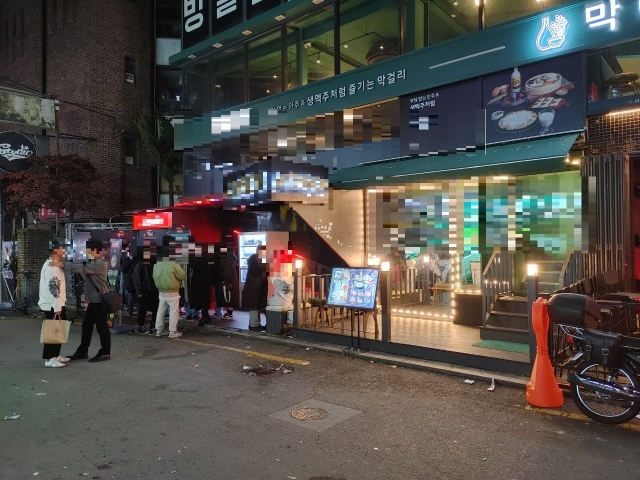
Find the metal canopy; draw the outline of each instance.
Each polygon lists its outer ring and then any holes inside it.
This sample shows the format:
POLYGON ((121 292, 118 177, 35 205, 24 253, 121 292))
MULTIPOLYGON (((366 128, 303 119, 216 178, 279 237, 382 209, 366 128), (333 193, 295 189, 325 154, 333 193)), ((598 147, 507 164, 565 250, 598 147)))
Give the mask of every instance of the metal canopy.
POLYGON ((518 175, 561 170, 566 168, 566 155, 578 137, 578 133, 564 135, 486 148, 486 152, 480 151, 473 153, 459 153, 454 155, 422 157, 339 170, 330 174, 329 180, 332 188, 349 189, 357 189, 377 186, 399 184, 445 178, 456 178, 466 176, 507 175, 518 175))

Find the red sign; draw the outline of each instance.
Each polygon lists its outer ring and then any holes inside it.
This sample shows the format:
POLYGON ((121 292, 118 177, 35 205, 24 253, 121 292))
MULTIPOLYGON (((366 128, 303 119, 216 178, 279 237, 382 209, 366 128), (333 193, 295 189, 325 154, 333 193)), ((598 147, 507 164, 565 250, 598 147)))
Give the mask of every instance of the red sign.
POLYGON ((172 212, 157 212, 153 213, 138 214, 134 215, 134 230, 145 230, 165 228, 172 228, 172 212))
MULTIPOLYGON (((45 208, 39 208, 38 213, 40 221, 41 220, 50 219, 54 219, 56 218, 56 214, 54 210, 45 208)), ((58 218, 62 218, 70 216, 69 215, 69 213, 65 210, 60 210, 58 213, 58 218)))

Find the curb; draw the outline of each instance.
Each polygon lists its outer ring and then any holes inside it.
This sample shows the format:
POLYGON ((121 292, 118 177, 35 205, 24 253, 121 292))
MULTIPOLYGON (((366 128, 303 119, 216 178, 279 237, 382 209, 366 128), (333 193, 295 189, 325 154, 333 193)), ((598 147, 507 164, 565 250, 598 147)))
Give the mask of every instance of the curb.
POLYGON ((200 332, 218 335, 231 335, 259 340, 279 345, 284 345, 297 348, 306 348, 324 352, 338 354, 373 362, 394 365, 401 367, 427 371, 470 379, 490 384, 494 379, 497 384, 520 389, 524 389, 529 379, 524 377, 448 364, 438 362, 371 351, 365 353, 335 345, 304 341, 291 337, 282 337, 264 333, 256 333, 223 326, 211 325, 206 325, 198 327, 200 332))

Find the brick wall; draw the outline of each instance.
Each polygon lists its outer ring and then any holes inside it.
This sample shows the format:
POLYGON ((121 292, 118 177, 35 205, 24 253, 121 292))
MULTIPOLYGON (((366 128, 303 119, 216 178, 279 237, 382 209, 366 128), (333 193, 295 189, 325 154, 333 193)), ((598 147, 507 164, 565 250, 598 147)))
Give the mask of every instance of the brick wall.
MULTIPOLYGON (((60 100, 59 124, 61 154, 76 153, 88 157, 98 169, 103 196, 90 211, 78 214, 74 220, 104 220, 120 216, 122 212, 155 206, 151 163, 139 140, 135 166, 123 165, 124 136, 139 137, 135 124, 140 115, 150 115, 152 106, 152 13, 150 1, 110 0, 47 0, 47 51, 45 56, 47 68, 46 93, 60 100), (135 84, 127 83, 125 79, 125 54, 135 60, 135 84)), ((12 0, 0 10, 0 78, 0 85, 42 91, 42 2, 34 0, 12 0), (19 30, 13 35, 14 16, 19 30), (21 31, 21 19, 24 14, 24 27, 21 31)), ((0 131, 12 130, 38 134, 40 130, 0 122, 0 131)), ((52 154, 56 152, 55 132, 49 131, 52 154)))
POLYGON ((640 111, 636 111, 622 114, 593 116, 588 118, 588 139, 591 150, 591 154, 616 153, 623 152, 627 153, 640 152, 640 111))
POLYGON ((18 297, 21 299, 23 294, 22 285, 23 278, 21 272, 27 271, 31 273, 28 282, 28 300, 30 305, 37 310, 38 292, 40 272, 43 265, 49 254, 48 248, 49 242, 53 237, 51 230, 47 229, 19 229, 17 232, 18 244, 18 297))

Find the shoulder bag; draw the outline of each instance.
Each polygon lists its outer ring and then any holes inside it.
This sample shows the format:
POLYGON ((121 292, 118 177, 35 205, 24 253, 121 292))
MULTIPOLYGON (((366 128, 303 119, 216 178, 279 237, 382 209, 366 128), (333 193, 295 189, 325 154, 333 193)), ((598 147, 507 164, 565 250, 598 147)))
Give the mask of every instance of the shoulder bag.
MULTIPOLYGON (((108 314, 112 314, 118 312, 122 307, 122 296, 116 290, 111 290, 105 293, 100 294, 102 307, 108 314)), ((92 284, 98 293, 100 291, 93 281, 92 277, 90 274, 86 276, 88 276, 92 284)))

